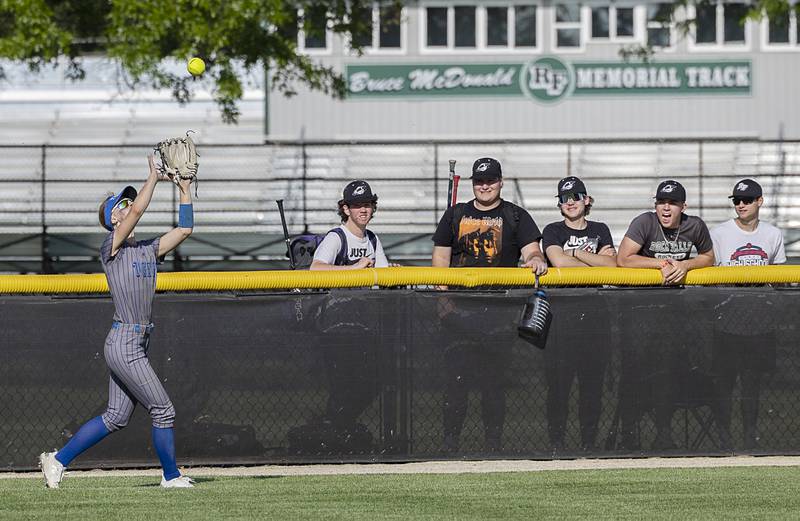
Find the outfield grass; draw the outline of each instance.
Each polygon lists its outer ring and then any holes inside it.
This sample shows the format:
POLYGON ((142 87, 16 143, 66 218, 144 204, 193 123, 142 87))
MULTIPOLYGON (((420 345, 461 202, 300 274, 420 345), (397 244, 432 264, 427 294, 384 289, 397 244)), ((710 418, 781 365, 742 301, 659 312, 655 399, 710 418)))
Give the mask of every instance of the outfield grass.
POLYGON ((0 519, 120 519, 131 520, 308 519, 428 519, 679 519, 683 520, 722 519, 797 519, 800 515, 800 470, 792 467, 705 468, 701 469, 651 469, 469 474, 359 475, 287 477, 198 477, 195 490, 165 490, 158 487, 156 477, 67 477, 60 490, 47 490, 40 479, 0 479, 0 519))

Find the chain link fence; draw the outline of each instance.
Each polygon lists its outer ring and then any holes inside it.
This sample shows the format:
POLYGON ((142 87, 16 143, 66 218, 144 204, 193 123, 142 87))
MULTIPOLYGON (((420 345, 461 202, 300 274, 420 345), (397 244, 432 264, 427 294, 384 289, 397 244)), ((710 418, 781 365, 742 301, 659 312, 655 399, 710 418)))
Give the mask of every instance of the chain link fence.
MULTIPOLYGON (((149 358, 177 408, 176 433, 178 460, 185 465, 333 461, 390 461, 441 458, 551 458, 718 454, 800 454, 796 433, 800 427, 800 361, 796 341, 800 292, 795 288, 743 287, 693 287, 685 288, 549 288, 554 319, 544 351, 517 338, 516 325, 530 289, 477 291, 347 290, 245 294, 158 294, 149 358)), ((40 451, 62 446, 83 422, 105 411, 108 379, 102 348, 114 309, 108 297, 0 296, 2 314, 0 368, 1 470, 32 469, 40 451)), ((149 415, 139 408, 130 425, 76 459, 75 468, 157 465, 149 440, 149 415)))

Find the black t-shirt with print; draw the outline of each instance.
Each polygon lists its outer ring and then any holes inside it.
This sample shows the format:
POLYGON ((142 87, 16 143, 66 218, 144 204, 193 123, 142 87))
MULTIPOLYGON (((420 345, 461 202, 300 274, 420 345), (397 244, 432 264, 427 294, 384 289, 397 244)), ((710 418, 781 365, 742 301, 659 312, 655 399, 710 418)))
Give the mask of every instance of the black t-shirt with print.
POLYGON ((522 247, 538 241, 541 237, 541 232, 529 213, 522 208, 504 200, 500 206, 488 211, 481 211, 474 207, 474 200, 459 206, 463 209, 461 220, 454 226, 453 219, 456 206, 447 209, 439 222, 432 240, 436 246, 452 247, 450 267, 518 267, 522 247), (518 219, 517 224, 504 222, 516 215, 518 219))
POLYGON ((564 221, 547 224, 543 231, 542 248, 546 254, 548 246, 559 246, 565 251, 576 249, 581 249, 593 253, 598 253, 604 246, 609 246, 613 247, 613 240, 608 227, 606 224, 592 221, 587 221, 587 227, 581 230, 574 229, 567 226, 564 221))
POLYGON ((714 247, 709 230, 703 220, 698 217, 684 214, 681 217, 679 228, 675 229, 665 229, 661 224, 655 212, 645 212, 634 219, 631 223, 625 236, 642 246, 638 254, 649 258, 684 260, 689 259, 692 247, 696 249, 698 253, 706 253, 714 247))

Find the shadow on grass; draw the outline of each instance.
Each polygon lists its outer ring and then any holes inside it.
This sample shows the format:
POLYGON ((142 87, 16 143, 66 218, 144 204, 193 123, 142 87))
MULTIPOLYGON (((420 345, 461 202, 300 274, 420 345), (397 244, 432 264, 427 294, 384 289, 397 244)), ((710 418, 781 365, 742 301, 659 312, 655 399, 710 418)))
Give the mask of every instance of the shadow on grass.
MULTIPOLYGON (((214 476, 192 477, 195 483, 195 486, 207 484, 218 481, 237 480, 267 480, 283 478, 287 476, 251 476, 244 475, 240 476, 214 476)), ((136 485, 137 488, 156 488, 160 487, 160 482, 154 482, 152 483, 148 483, 136 485)))

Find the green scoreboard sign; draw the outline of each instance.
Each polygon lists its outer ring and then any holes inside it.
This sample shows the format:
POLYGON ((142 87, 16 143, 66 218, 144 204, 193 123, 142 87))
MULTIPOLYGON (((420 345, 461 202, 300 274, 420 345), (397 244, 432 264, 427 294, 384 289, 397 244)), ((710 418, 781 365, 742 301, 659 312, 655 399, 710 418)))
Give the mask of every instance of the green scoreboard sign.
POLYGON ((614 95, 638 95, 747 94, 751 94, 752 66, 749 60, 727 61, 627 63, 613 62, 566 62, 554 57, 543 57, 526 63, 450 64, 347 65, 345 74, 348 84, 348 98, 377 97, 430 97, 497 96, 526 97, 545 103, 555 102, 571 96, 614 95))

